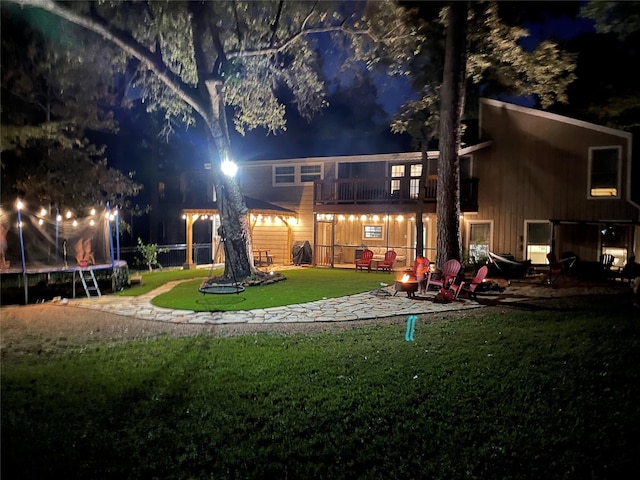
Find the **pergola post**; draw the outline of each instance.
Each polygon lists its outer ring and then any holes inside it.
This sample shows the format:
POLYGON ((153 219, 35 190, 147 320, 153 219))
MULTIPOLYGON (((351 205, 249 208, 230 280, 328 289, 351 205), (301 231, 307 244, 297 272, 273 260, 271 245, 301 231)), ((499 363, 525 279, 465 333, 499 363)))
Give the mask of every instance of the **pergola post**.
POLYGON ((186 258, 182 269, 195 269, 196 267, 193 260, 193 231, 194 215, 187 212, 185 225, 186 229, 186 258))

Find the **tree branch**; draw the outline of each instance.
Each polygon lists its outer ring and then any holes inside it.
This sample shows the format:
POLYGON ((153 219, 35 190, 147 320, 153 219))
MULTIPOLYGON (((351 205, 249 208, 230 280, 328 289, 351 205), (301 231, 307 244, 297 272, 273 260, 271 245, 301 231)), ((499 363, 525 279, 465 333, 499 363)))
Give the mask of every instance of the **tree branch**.
POLYGON ((271 26, 272 32, 271 38, 269 44, 270 48, 273 47, 273 43, 274 43, 277 30, 283 6, 284 1, 280 0, 277 11, 275 20, 274 21, 271 26))
POLYGON ((195 89, 181 80, 165 63, 158 59, 156 55, 136 41, 131 35, 108 24, 101 19, 78 14, 52 0, 5 0, 23 6, 39 8, 75 24, 83 27, 96 33, 106 40, 116 45, 127 54, 139 60, 150 70, 154 72, 162 83, 172 90, 175 94, 189 105, 202 116, 207 116, 195 93, 195 89))

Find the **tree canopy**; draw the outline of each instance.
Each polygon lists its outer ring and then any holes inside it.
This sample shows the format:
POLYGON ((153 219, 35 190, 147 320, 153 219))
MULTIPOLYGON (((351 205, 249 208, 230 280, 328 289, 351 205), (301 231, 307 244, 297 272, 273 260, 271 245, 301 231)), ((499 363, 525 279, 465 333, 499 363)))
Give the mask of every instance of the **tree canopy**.
POLYGON ((89 138, 91 132, 117 130, 111 108, 117 97, 113 76, 105 73, 111 71, 111 67, 102 69, 99 65, 110 65, 110 57, 103 45, 83 42, 86 38, 81 31, 72 32, 61 27, 61 22, 53 17, 45 18, 35 11, 25 12, 2 5, 2 123, 1 136, 3 197, 20 196, 43 205, 49 204, 63 207, 80 208, 110 201, 115 205, 123 204, 141 188, 132 178, 109 166, 104 156, 104 149, 95 145, 89 138))
MULTIPOLYGON (((277 89, 286 88, 292 97, 290 103, 305 117, 311 116, 325 104, 326 94, 318 59, 319 35, 328 36, 334 44, 347 52, 345 65, 358 61, 367 68, 382 68, 390 75, 404 73, 403 65, 414 55, 420 43, 418 32, 409 21, 411 13, 391 1, 371 2, 305 2, 271 1, 168 2, 164 1, 116 2, 58 2, 50 0, 13 0, 17 4, 38 8, 92 31, 115 46, 130 59, 129 67, 135 69, 134 82, 150 110, 162 108, 167 122, 179 121, 188 123, 201 119, 206 125, 212 159, 222 162, 230 158, 230 143, 225 106, 233 107, 233 125, 240 132, 262 125, 272 132, 285 129, 285 106, 278 100, 277 89)), ((225 278, 230 279, 232 270, 240 279, 259 274, 253 266, 252 252, 246 205, 235 179, 223 176, 215 167, 211 172, 220 208, 222 228, 226 246, 225 278)))

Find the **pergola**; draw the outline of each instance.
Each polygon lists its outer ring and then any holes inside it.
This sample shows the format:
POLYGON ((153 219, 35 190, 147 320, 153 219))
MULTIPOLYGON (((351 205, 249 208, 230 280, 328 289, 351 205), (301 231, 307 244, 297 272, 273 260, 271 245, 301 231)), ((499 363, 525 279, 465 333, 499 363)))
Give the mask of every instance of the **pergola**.
MULTIPOLYGON (((287 247, 290 252, 292 245, 292 232, 291 221, 298 219, 297 212, 262 200, 244 196, 245 201, 250 219, 250 229, 253 237, 253 228, 257 220, 258 216, 273 216, 280 219, 282 223, 287 229, 287 247)), ((185 269, 196 268, 193 259, 193 227, 194 223, 197 219, 205 216, 212 217, 219 214, 217 203, 215 200, 206 206, 199 206, 192 208, 183 208, 182 213, 185 219, 186 237, 186 258, 184 266, 185 269)))

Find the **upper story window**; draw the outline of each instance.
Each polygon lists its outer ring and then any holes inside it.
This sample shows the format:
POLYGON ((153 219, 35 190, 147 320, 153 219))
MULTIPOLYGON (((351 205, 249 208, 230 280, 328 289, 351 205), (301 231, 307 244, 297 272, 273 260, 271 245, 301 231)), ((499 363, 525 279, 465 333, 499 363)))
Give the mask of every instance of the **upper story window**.
POLYGON ((612 147, 591 147, 589 150, 589 168, 588 191, 588 198, 620 198, 621 171, 622 157, 622 150, 620 146, 612 147))
POLYGON ((391 166, 391 176, 392 178, 390 188, 392 195, 400 195, 402 189, 403 193, 402 197, 405 199, 408 193, 409 198, 417 198, 419 190, 419 182, 422 170, 422 164, 395 164, 391 166))
POLYGON ((311 183, 316 180, 321 180, 323 177, 323 164, 298 164, 296 165, 275 165, 272 167, 273 185, 278 186, 282 186, 301 185, 305 183, 311 183))

